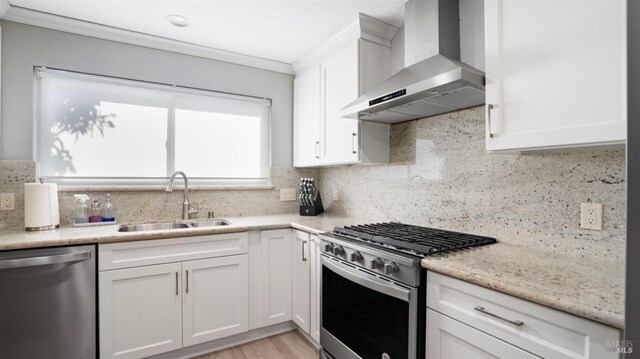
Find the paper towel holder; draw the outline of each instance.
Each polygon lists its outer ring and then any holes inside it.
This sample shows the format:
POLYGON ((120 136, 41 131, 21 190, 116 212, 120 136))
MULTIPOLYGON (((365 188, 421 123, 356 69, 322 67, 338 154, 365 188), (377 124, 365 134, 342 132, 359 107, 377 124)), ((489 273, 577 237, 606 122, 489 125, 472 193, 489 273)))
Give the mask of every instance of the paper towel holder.
POLYGON ((57 184, 45 184, 45 177, 39 177, 39 183, 25 183, 25 231, 41 231, 54 230, 60 228, 57 188, 57 184), (47 191, 36 190, 34 186, 47 185, 48 189, 47 191))

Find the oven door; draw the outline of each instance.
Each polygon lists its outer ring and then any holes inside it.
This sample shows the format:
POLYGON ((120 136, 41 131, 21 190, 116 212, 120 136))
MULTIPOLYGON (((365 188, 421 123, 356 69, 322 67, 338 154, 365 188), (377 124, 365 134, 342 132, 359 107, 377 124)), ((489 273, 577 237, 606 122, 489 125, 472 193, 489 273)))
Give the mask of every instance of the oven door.
POLYGON ((417 288, 400 285, 365 269, 360 268, 323 254, 321 258, 322 267, 321 344, 324 350, 333 357, 340 359, 356 359, 360 358, 373 359, 413 359, 417 358, 418 292, 417 288))

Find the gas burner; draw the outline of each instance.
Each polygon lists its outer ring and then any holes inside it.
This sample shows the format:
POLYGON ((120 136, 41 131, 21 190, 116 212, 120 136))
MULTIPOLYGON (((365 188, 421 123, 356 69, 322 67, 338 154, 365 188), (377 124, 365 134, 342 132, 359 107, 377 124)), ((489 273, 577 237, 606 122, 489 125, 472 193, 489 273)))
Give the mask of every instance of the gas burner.
POLYGON ((346 236, 352 239, 367 242, 373 245, 392 249, 419 256, 424 256, 457 250, 489 244, 496 243, 494 238, 424 227, 393 222, 387 223, 380 223, 340 227, 336 227, 333 232, 334 234, 346 236))

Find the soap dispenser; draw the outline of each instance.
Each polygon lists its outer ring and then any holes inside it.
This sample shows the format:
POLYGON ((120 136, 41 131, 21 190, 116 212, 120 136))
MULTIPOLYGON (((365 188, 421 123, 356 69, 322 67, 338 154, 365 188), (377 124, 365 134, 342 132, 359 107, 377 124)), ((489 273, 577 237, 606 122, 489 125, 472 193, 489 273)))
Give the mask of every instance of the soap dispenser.
POLYGON ((92 199, 89 211, 90 216, 89 217, 89 222, 91 223, 98 222, 102 222, 102 213, 100 200, 97 198, 93 198, 95 199, 92 199))
POLYGON ((88 204, 89 198, 87 195, 81 194, 74 194, 75 202, 75 220, 74 220, 76 224, 89 223, 89 208, 88 204))
POLYGON ((102 212, 102 221, 105 222, 114 222, 115 220, 114 214, 113 211, 113 205, 111 202, 111 195, 107 192, 105 201, 102 212))

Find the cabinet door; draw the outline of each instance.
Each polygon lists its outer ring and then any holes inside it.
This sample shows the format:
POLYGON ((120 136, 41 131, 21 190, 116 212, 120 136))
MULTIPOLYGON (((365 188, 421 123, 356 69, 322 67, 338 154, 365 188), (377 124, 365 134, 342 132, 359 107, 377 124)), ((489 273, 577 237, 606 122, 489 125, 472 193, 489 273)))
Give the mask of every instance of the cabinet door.
POLYGON ((358 95, 358 42, 353 42, 329 57, 321 64, 322 78, 322 94, 323 100, 322 112, 323 124, 321 132, 322 164, 336 164, 357 162, 359 158, 358 151, 359 136, 358 131, 358 120, 340 117, 340 111, 344 106, 357 99, 358 95))
POLYGON ((316 166, 320 164, 320 115, 321 111, 320 106, 321 103, 320 84, 321 79, 320 64, 301 74, 297 75, 294 81, 294 166, 298 167, 311 166, 316 166))
POLYGON ((548 1, 486 0, 485 5, 485 33, 487 124, 486 149, 492 151, 514 151, 616 144, 624 143, 626 138, 625 112, 626 104, 626 84, 625 45, 626 39, 625 0, 599 1, 584 1, 566 0, 548 1))
POLYGON ((184 285, 183 296, 183 344, 187 346, 217 339, 244 332, 248 330, 248 273, 247 254, 183 262, 183 281, 184 285))
POLYGON ((320 258, 320 243, 317 236, 311 235, 309 241, 310 245, 309 247, 310 269, 310 336, 318 343, 320 343, 320 303, 321 274, 322 272, 320 258))
POLYGON ((99 288, 100 358, 140 358, 182 348, 182 314, 181 281, 180 277, 181 263, 174 263, 99 272, 99 288))
POLYGON ((302 330, 308 334, 310 333, 310 269, 309 246, 309 234, 301 231, 294 231, 295 235, 295 241, 292 254, 293 261, 292 284, 292 312, 293 320, 302 330))
POLYGON ((292 296, 291 285, 292 280, 291 273, 291 250, 292 234, 291 229, 286 229, 282 230, 261 231, 260 266, 261 274, 260 289, 260 326, 266 326, 291 320, 291 296, 292 296))
POLYGON ((530 359, 538 357, 455 320, 430 309, 427 309, 427 324, 426 345, 427 359, 463 359, 486 358, 505 358, 514 359, 525 358, 530 359))

